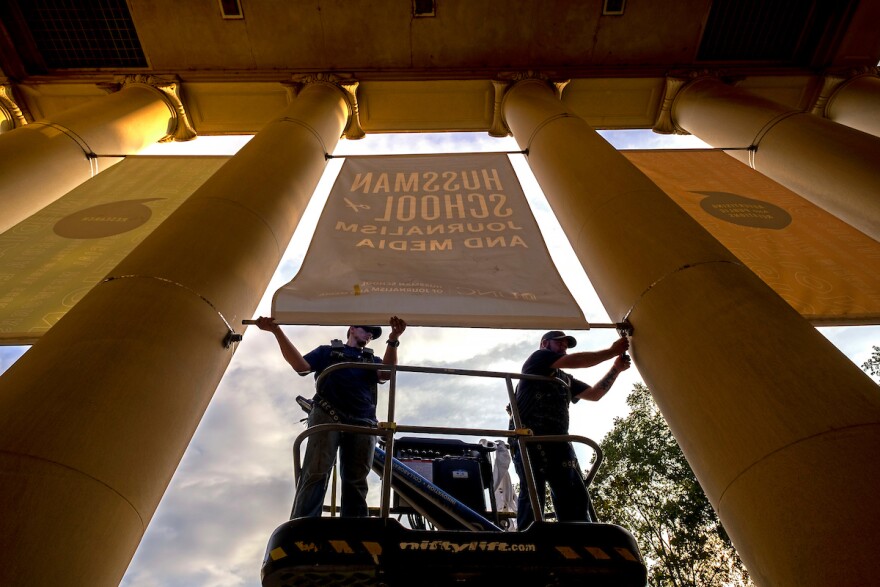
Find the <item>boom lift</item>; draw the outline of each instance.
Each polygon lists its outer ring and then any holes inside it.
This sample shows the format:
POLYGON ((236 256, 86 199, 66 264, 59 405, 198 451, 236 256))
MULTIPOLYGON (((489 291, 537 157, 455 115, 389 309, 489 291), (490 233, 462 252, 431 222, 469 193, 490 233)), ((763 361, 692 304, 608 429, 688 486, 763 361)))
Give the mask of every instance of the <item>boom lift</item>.
POLYGON ((514 399, 513 379, 550 380, 565 385, 557 379, 514 373, 341 362, 325 370, 316 383, 319 390, 324 376, 339 368, 364 368, 391 372, 387 420, 375 428, 337 424, 322 424, 307 429, 294 441, 294 470, 297 478, 301 470, 299 448, 307 437, 329 430, 376 434, 384 447, 376 447, 373 468, 382 478, 382 496, 378 516, 366 518, 321 517, 292 519, 278 527, 270 538, 262 568, 262 587, 295 587, 335 585, 394 586, 489 585, 631 587, 645 587, 648 574, 634 537, 624 528, 611 524, 544 521, 527 453, 523 449, 526 483, 537 521, 522 531, 504 532, 490 489, 488 509, 483 498, 491 472, 489 456, 493 449, 448 438, 394 437, 398 433, 509 437, 523 448, 531 442, 564 441, 588 444, 597 454, 585 480, 589 486, 602 461, 602 451, 594 441, 580 436, 535 436, 522 427, 514 399), (398 425, 394 420, 397 373, 408 372, 505 379, 515 430, 500 430, 398 425), (389 516, 410 513, 410 528, 389 516), (391 488, 395 491, 392 513, 391 488))

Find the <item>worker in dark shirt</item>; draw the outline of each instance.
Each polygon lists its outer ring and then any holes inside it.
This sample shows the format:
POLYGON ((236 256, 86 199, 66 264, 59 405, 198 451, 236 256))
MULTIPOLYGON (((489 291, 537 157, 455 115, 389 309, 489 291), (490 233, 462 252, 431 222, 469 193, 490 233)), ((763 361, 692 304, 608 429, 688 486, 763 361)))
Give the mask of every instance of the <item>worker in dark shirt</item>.
MULTIPOLYGON (((569 433, 569 405, 582 399, 597 401, 606 394, 619 374, 630 367, 630 359, 625 353, 629 346, 628 340, 623 336, 605 350, 568 353, 568 349, 575 347, 577 340, 561 331, 550 331, 542 336, 540 347, 528 357, 521 370, 523 374, 554 377, 566 382, 568 386, 550 382, 521 380, 517 388, 515 399, 523 427, 531 429, 535 435, 565 435, 569 433), (606 375, 592 387, 564 372, 562 368, 587 368, 613 358, 614 363, 606 375)), ((529 444, 528 452, 539 498, 544 506, 545 484, 549 484, 557 521, 590 521, 590 500, 574 450, 570 442, 542 442, 529 444)), ((517 442, 512 442, 514 463, 520 482, 517 516, 517 528, 524 531, 535 519, 529 498, 522 458, 517 442)))

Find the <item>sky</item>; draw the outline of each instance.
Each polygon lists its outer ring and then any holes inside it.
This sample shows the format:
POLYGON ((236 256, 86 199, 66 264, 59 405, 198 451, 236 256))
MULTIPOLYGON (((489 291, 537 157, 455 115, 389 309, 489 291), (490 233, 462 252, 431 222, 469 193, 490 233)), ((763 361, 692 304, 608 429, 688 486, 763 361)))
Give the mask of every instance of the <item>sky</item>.
MULTIPOLYGON (((288 519, 293 495, 291 446, 296 435, 304 430, 303 413, 293 398, 313 395, 313 378, 297 376, 280 355, 274 337, 253 327, 247 330, 121 584, 125 587, 259 586, 260 565, 270 533, 288 519)), ((395 421, 399 423, 439 426, 448 425, 497 429, 507 428, 506 393, 503 384, 453 376, 435 377, 403 373, 399 381, 395 421)), ((518 372, 525 358, 537 347, 542 331, 410 327, 401 338, 400 364, 495 371, 518 372)), ((510 157, 561 276, 590 322, 611 322, 543 197, 522 156, 510 157)), ((496 139, 480 133, 369 135, 361 141, 341 140, 335 155, 496 151, 519 151, 513 139, 496 139)), ((254 316, 269 315, 272 293, 296 274, 332 181, 342 164, 333 158, 254 316)), ((621 375, 611 392, 599 402, 581 402, 572 408, 571 432, 600 440, 612 428, 614 418, 627 415, 626 394, 641 379, 636 366, 621 375)), ((820 328, 821 332, 858 365, 869 358, 872 345, 880 345, 880 327, 820 328)), ((661 136, 647 131, 616 131, 601 133, 618 148, 697 148, 706 146, 694 137, 661 136)), ((146 153, 204 154, 233 151, 246 140, 236 137, 203 137, 191 143, 167 143, 150 148, 146 153)), ((286 334, 302 352, 346 335, 344 327, 284 326, 286 334)), ((569 332, 578 338, 578 350, 606 348, 617 336, 613 329, 569 332)), ((0 347, 0 374, 24 352, 25 347, 0 347)), ((606 372, 608 364, 572 372, 578 378, 592 384, 606 372)), ((378 506, 378 478, 372 478, 370 503, 378 506)), ((382 420, 386 403, 380 399, 379 416, 382 420)))

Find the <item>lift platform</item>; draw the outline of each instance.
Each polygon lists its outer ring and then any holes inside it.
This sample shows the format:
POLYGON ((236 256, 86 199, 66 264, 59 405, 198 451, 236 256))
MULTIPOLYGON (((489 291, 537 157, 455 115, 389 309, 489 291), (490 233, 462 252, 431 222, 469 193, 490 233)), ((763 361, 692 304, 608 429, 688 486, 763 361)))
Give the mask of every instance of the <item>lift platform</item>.
POLYGON ((293 587, 343 585, 427 587, 455 585, 642 587, 646 586, 646 573, 635 539, 624 529, 611 524, 536 522, 523 532, 452 531, 411 530, 393 519, 371 518, 301 518, 282 524, 270 538, 263 570, 263 587, 293 587))
MULTIPOLYGON (((280 525, 271 536, 262 567, 262 587, 293 587, 341 585, 438 587, 448 585, 475 585, 645 587, 648 574, 634 537, 625 529, 612 524, 547 522, 541 517, 526 530, 506 533, 499 525, 491 488, 488 492, 491 508, 473 497, 474 492, 434 479, 423 466, 421 472, 407 464, 453 458, 457 476, 479 481, 480 493, 484 494, 488 447, 467 444, 455 439, 395 438, 395 433, 440 434, 515 438, 521 449, 532 442, 561 441, 581 442, 592 447, 597 456, 585 478, 588 485, 603 460, 599 445, 581 436, 532 436, 529 430, 522 429, 514 400, 513 379, 550 379, 514 373, 343 363, 326 370, 322 376, 337 368, 380 368, 392 371, 389 389, 388 421, 375 428, 329 423, 309 428, 294 442, 294 468, 296 477, 300 475, 299 449, 305 438, 329 429, 374 434, 384 441, 384 449, 377 447, 372 468, 382 476, 382 495, 379 516, 366 518, 299 518, 280 525), (515 430, 494 430, 396 425, 393 421, 397 372, 413 372, 505 378, 515 430), (421 527, 407 527, 390 517, 392 487, 398 512, 410 510, 430 521, 421 527), (476 467, 467 467, 469 459, 476 467)), ((523 453, 527 485, 534 512, 542 512, 526 452, 523 453)))

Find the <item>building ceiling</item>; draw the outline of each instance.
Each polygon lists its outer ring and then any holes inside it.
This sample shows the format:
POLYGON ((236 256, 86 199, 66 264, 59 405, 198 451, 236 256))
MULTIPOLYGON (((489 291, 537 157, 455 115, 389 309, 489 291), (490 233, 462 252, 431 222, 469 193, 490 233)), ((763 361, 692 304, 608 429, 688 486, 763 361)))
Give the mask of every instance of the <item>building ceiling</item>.
POLYGON ((880 37, 876 33, 880 3, 852 0, 331 0, 8 0, 0 3, 0 72, 29 119, 50 118, 53 114, 104 94, 106 84, 119 75, 150 74, 179 80, 181 96, 196 130, 202 134, 254 133, 286 105, 291 95, 284 86, 296 75, 321 72, 342 74, 360 80, 358 95, 362 125, 367 132, 457 130, 485 130, 491 125, 494 96, 492 80, 513 72, 538 71, 554 79, 571 79, 562 97, 572 109, 598 128, 650 128, 655 123, 667 74, 709 70, 719 72, 758 93, 794 107, 807 108, 825 71, 874 66, 880 61, 880 37))

